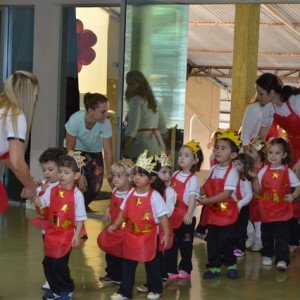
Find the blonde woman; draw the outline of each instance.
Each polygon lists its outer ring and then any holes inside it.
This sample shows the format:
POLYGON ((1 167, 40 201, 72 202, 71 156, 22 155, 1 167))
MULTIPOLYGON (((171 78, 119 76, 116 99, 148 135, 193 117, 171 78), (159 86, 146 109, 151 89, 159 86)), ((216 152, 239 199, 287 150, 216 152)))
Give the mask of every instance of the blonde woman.
MULTIPOLYGON (((6 80, 3 93, 0 94, 0 157, 1 163, 10 168, 17 178, 24 186, 21 197, 31 198, 36 195, 36 188, 28 167, 25 161, 25 152, 27 147, 32 120, 38 93, 38 81, 35 75, 26 71, 16 71, 6 80)), ((0 212, 3 212, 7 207, 7 197, 1 181, 0 182, 0 212)))

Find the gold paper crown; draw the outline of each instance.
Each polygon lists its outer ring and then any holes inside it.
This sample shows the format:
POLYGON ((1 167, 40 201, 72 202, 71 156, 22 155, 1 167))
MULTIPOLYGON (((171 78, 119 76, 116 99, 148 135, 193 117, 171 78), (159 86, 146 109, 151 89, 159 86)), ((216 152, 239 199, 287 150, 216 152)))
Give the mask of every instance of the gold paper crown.
POLYGON ((197 153, 197 151, 202 150, 199 144, 199 142, 196 142, 194 139, 188 142, 189 143, 184 144, 185 147, 189 147, 191 149, 193 153, 197 153))
POLYGON ((122 164, 127 172, 131 172, 129 171, 134 168, 134 164, 132 160, 130 159, 124 159, 126 158, 122 159, 118 162, 121 164, 122 164))
POLYGON ((258 151, 262 150, 265 146, 265 144, 263 140, 258 136, 257 137, 251 140, 250 143, 253 146, 256 151, 258 151))
POLYGON ((86 164, 85 159, 86 161, 86 158, 82 153, 81 151, 76 151, 70 150, 72 151, 69 151, 68 155, 72 157, 76 162, 78 168, 81 169, 81 167, 85 166, 86 164))
POLYGON ((150 173, 151 173, 156 166, 157 164, 154 156, 147 157, 148 150, 146 149, 138 158, 136 162, 135 166, 139 167, 145 170, 150 173))
POLYGON ((164 151, 161 151, 161 155, 159 156, 157 160, 158 160, 161 165, 161 167, 168 166, 166 167, 171 167, 172 169, 173 165, 173 161, 170 155, 165 153, 164 151))
POLYGON ((240 146, 242 142, 239 135, 237 131, 231 128, 229 128, 222 133, 217 136, 217 138, 218 140, 223 139, 228 139, 232 141, 237 147, 241 147, 240 146))

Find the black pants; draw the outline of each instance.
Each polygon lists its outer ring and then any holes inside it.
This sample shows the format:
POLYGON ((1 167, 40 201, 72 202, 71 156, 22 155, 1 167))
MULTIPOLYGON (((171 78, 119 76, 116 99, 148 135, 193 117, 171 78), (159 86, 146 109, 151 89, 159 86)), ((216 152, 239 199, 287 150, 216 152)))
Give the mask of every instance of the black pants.
POLYGON ((247 229, 249 217, 249 206, 247 205, 241 208, 238 218, 235 224, 235 236, 234 245, 236 249, 240 249, 241 250, 244 252, 246 249, 246 245, 245 247, 247 236, 247 229))
POLYGON ((262 221, 261 228, 261 236, 263 248, 260 251, 263 257, 264 256, 272 258, 275 253, 275 264, 279 261, 285 261, 288 265, 290 261, 289 258, 289 221, 278 221, 276 222, 271 222, 263 223, 262 221))
POLYGON ((45 256, 43 262, 44 273, 47 280, 50 286, 51 291, 59 295, 62 293, 74 291, 75 286, 73 281, 70 275, 70 270, 68 264, 71 251, 64 256, 60 258, 54 258, 45 256))
POLYGON ((173 246, 168 250, 164 254, 167 270, 168 273, 177 274, 178 270, 182 270, 190 274, 193 268, 192 263, 192 258, 193 244, 195 229, 196 219, 197 218, 193 217, 192 223, 188 225, 182 224, 178 229, 174 229, 174 239, 173 246), (178 260, 178 250, 179 250, 182 257, 177 268, 178 260))
POLYGON ((223 226, 212 225, 208 225, 208 231, 206 239, 207 239, 207 244, 208 262, 207 267, 210 268, 215 267, 220 268, 223 263, 226 266, 231 266, 237 263, 237 257, 233 254, 234 248, 234 244, 235 224, 231 225, 223 226))
POLYGON ((293 218, 289 220, 289 245, 298 246, 299 246, 299 237, 300 239, 299 229, 298 218, 293 218))
MULTIPOLYGON (((122 279, 120 287, 118 293, 126 297, 131 298, 134 284, 135 280, 135 273, 137 266, 139 262, 127 259, 123 259, 122 272, 122 279)), ((147 278, 147 283, 146 283, 149 292, 157 293, 162 294, 163 288, 162 282, 160 274, 160 267, 157 253, 155 257, 152 261, 145 262, 145 266, 147 278)))
POLYGON ((106 272, 109 278, 117 281, 121 281, 122 279, 122 263, 123 259, 107 253, 105 256, 107 266, 105 269, 106 272))
POLYGON ((195 230, 198 233, 205 235, 207 230, 207 225, 203 226, 202 224, 201 226, 201 221, 203 217, 204 211, 205 210, 207 206, 205 205, 203 205, 202 208, 200 216, 200 219, 198 224, 195 230))

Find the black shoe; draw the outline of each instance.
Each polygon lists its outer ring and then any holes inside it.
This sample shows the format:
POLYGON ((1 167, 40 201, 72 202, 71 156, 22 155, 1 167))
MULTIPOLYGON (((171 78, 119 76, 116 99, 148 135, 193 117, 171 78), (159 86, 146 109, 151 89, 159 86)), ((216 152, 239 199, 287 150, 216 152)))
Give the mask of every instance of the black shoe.
POLYGON ((110 277, 106 276, 102 277, 100 277, 99 280, 100 282, 108 284, 111 283, 120 285, 119 284, 122 282, 120 281, 111 279, 110 277))

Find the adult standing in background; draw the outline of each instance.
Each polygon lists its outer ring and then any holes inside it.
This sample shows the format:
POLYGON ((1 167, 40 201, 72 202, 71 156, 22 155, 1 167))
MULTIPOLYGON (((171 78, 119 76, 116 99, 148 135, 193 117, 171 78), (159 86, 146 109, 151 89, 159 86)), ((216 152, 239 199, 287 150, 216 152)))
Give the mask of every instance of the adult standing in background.
MULTIPOLYGON (((29 72, 20 70, 13 73, 6 81, 4 85, 4 90, 0 97, 0 156, 1 164, 7 165, 24 187, 21 196, 25 198, 33 198, 36 194, 36 187, 25 160, 25 152, 28 144, 30 131, 39 87, 37 77, 33 74, 29 72)), ((0 179, 0 212, 2 212, 8 207, 8 198, 0 179)))
POLYGON ((84 194, 86 210, 91 212, 91 210, 88 206, 95 198, 95 197, 101 189, 103 182, 104 171, 103 154, 104 150, 104 157, 107 174, 107 178, 110 184, 112 181, 110 170, 113 161, 112 138, 112 130, 111 123, 108 117, 108 111, 109 107, 108 100, 104 95, 97 93, 86 93, 84 96, 85 111, 81 110, 73 114, 65 125, 66 133, 65 145, 67 152, 72 151, 81 151, 87 157, 86 166, 83 167, 83 173, 78 183, 79 188, 84 194))
POLYGON ((125 93, 125 99, 128 104, 128 111, 126 119, 127 125, 125 133, 123 152, 123 156, 135 160, 146 148, 150 156, 154 154, 159 154, 161 150, 165 150, 165 145, 162 137, 166 134, 166 125, 164 116, 155 98, 151 88, 145 76, 139 71, 132 70, 128 72, 126 76, 126 81, 127 87, 125 93))

